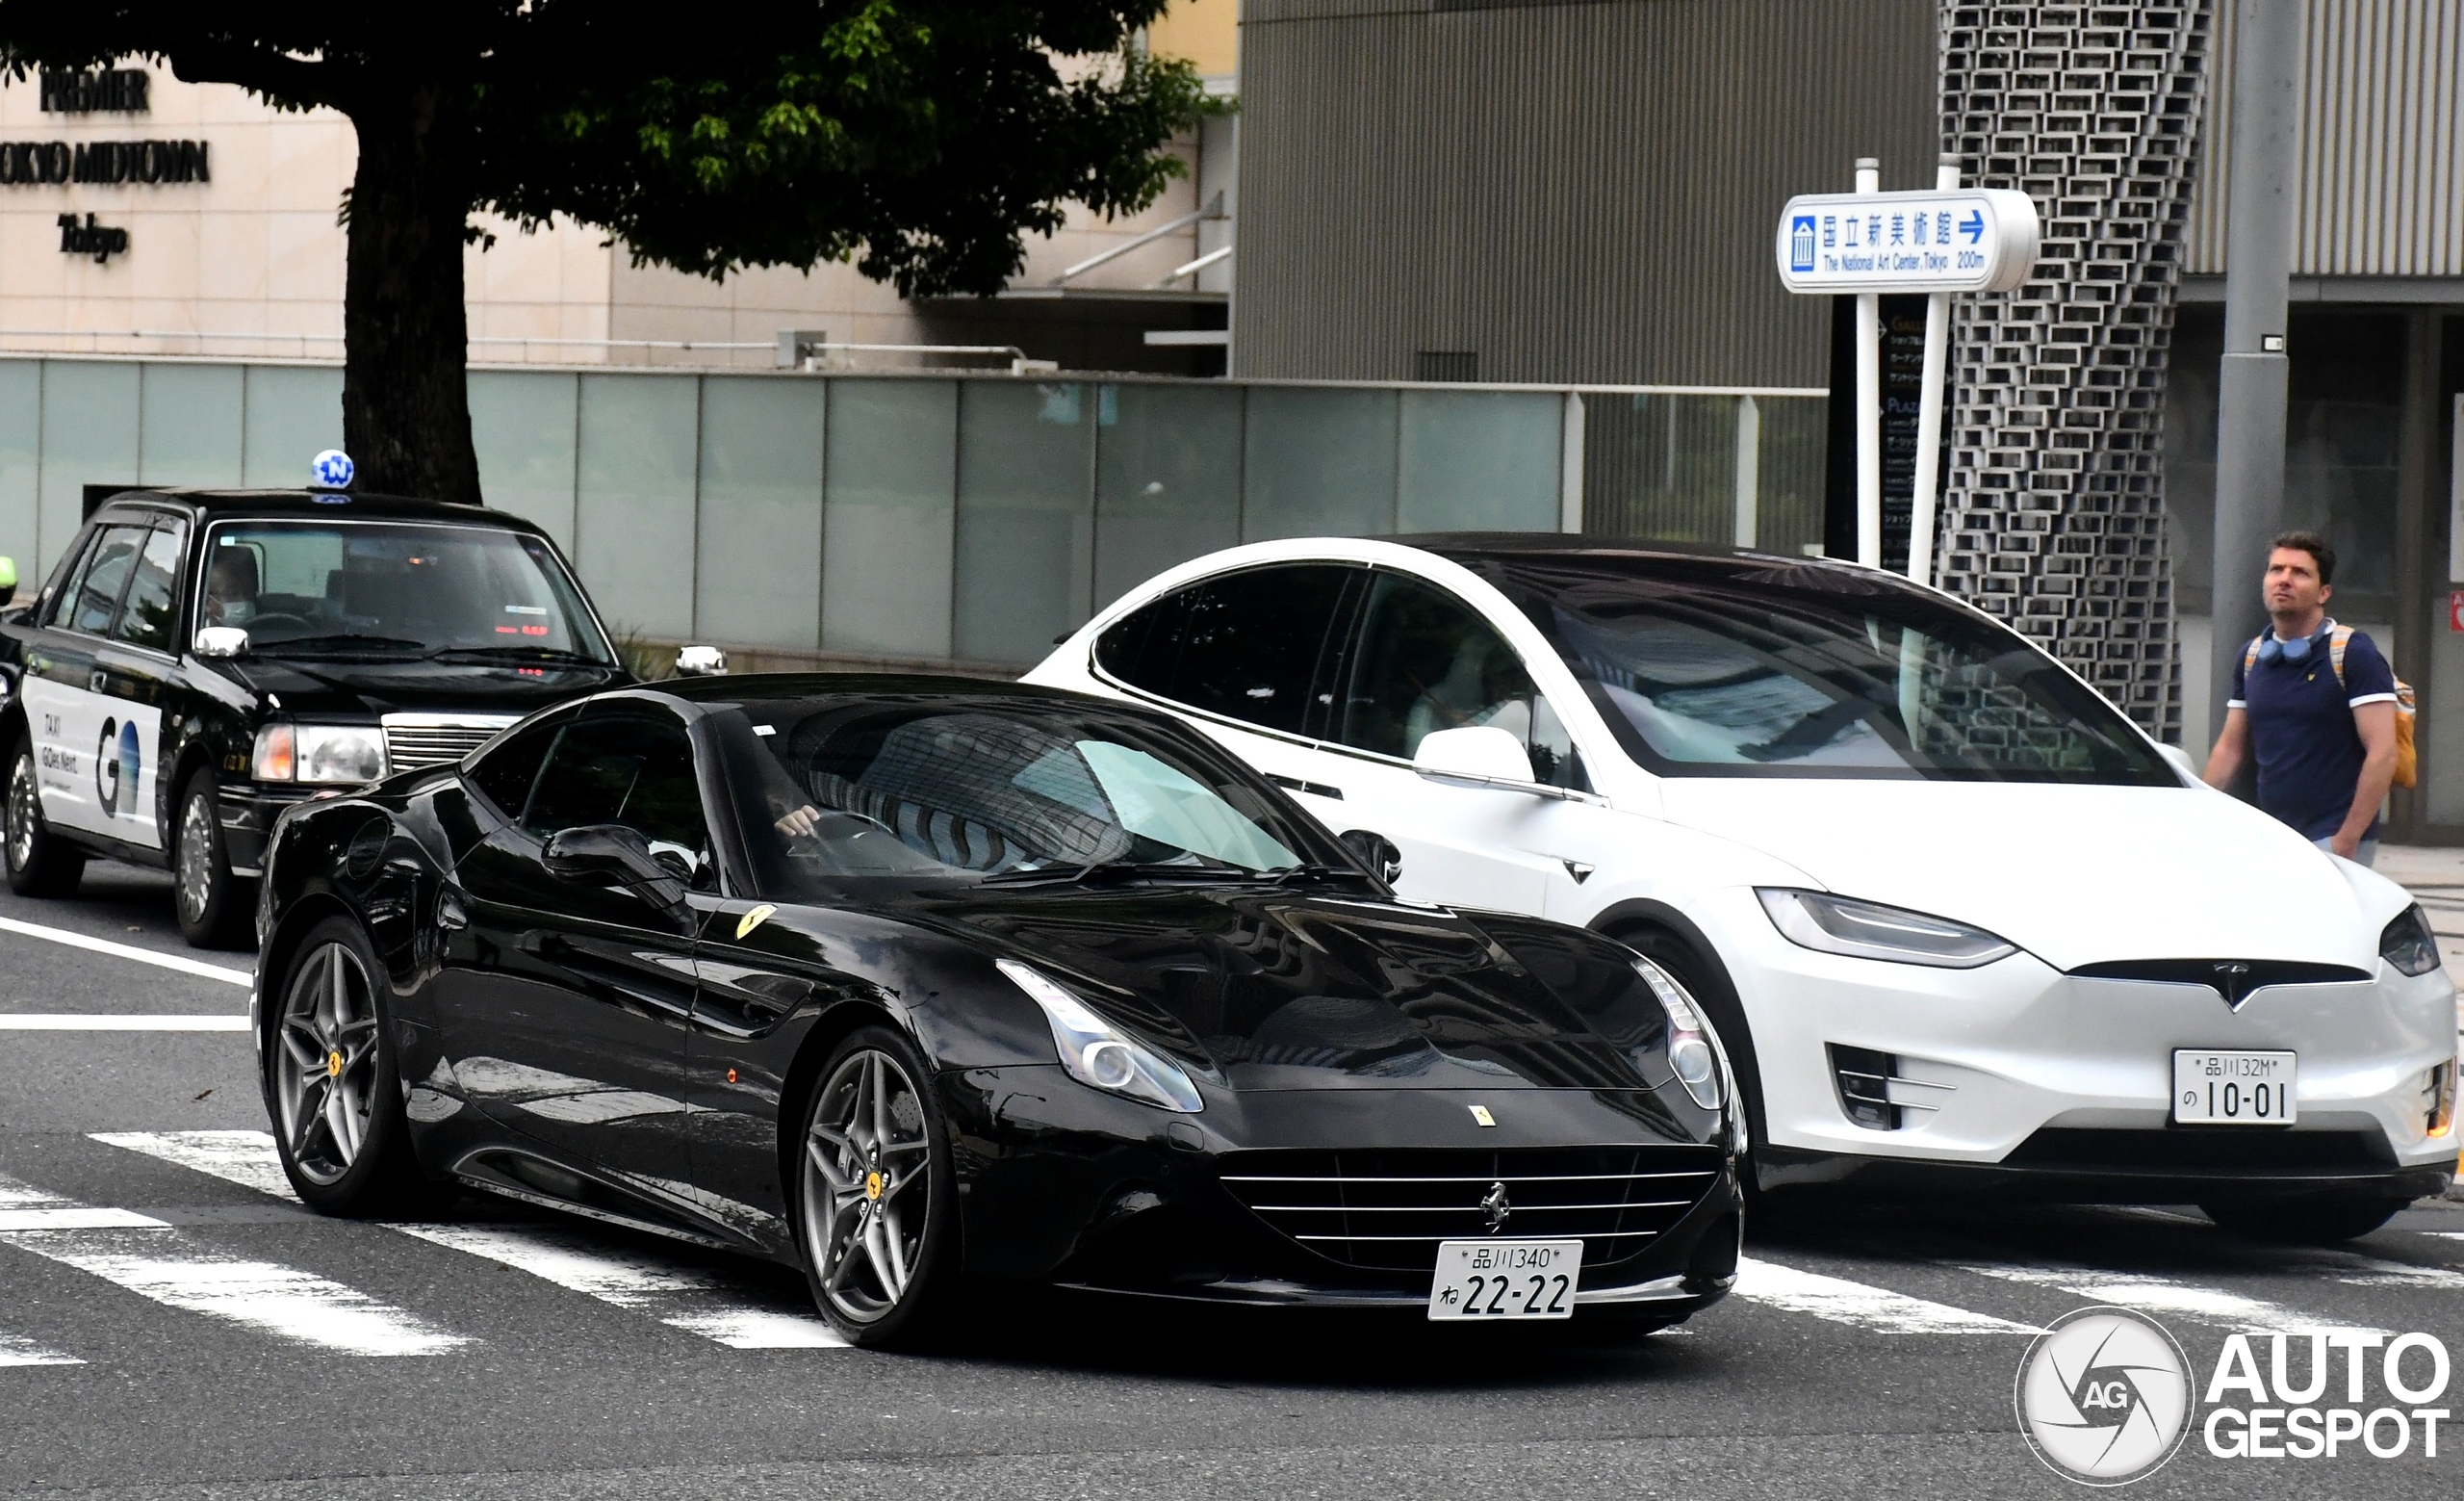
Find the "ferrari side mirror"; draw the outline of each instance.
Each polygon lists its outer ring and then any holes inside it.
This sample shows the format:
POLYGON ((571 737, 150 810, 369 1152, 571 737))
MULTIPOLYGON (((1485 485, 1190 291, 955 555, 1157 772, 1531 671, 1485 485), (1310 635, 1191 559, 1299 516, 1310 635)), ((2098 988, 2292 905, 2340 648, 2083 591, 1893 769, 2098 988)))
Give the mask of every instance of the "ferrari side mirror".
POLYGON ((662 906, 672 907, 682 902, 686 884, 654 857, 640 834, 621 824, 581 825, 558 831, 549 839, 542 857, 545 867, 557 878, 583 885, 625 887, 662 906))

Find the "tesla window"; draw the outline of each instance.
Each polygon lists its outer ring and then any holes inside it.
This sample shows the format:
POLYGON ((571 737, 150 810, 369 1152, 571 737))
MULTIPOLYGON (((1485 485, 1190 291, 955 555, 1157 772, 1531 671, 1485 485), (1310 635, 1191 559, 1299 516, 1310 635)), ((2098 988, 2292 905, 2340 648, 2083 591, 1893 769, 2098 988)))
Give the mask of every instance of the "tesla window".
POLYGON ((2015 634, 1913 588, 1820 565, 1605 556, 1576 563, 1519 561, 1503 569, 1525 608, 1590 689, 1627 750, 1652 768, 1673 774, 1868 775, 2177 786, 2179 779, 2116 709, 2015 634))
POLYGON ((217 525, 210 534, 200 625, 244 628, 252 650, 279 649, 286 655, 330 652, 612 661, 612 658, 565 571, 546 545, 534 537, 489 528, 370 522, 333 524, 270 522, 217 525))
POLYGON ((1280 870, 1328 856, 1260 789, 1155 727, 1066 706, 771 704, 745 705, 768 831, 753 841, 769 847, 771 873, 791 889, 829 885, 843 877, 879 875, 999 880, 1117 867, 1157 877, 1209 878, 1280 870))

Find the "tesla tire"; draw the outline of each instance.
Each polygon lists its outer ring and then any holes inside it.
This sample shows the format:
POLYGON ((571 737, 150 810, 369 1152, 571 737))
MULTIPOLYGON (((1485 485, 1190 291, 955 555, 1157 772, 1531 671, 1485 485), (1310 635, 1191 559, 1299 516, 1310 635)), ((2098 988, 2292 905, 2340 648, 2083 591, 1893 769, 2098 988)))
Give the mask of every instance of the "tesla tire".
POLYGON ((426 1177, 413 1152, 389 1019, 384 970, 356 921, 337 916, 319 924, 297 945, 277 987, 271 990, 263 1067, 265 1091, 282 1167, 300 1200, 321 1214, 354 1218, 421 1218, 449 1204, 456 1191, 426 1177))
POLYGON ((0 790, 0 862, 4 862, 10 888, 18 895, 56 898, 75 893, 87 857, 51 832, 42 815, 34 753, 29 739, 21 736, 12 748, 6 788, 0 790))
POLYGON ((2221 1229, 2243 1238, 2272 1243, 2327 1246, 2354 1239, 2378 1229, 2410 1202, 2402 1198, 2343 1194, 2328 1194, 2292 1198, 2222 1200, 2201 1203, 2200 1207, 2221 1229))
POLYGON ((958 1258, 955 1193, 946 1125, 931 1085, 932 1074, 908 1039, 886 1027, 865 1027, 849 1036, 834 1048, 804 1111, 797 1172, 797 1230, 813 1297, 824 1317, 853 1345, 874 1349, 909 1342, 930 1330, 954 1298, 958 1258))
POLYGON ((233 874, 218 815, 218 785, 212 768, 201 768, 191 777, 182 791, 174 826, 175 910, 181 930, 189 945, 206 949, 248 946, 255 885, 233 874))

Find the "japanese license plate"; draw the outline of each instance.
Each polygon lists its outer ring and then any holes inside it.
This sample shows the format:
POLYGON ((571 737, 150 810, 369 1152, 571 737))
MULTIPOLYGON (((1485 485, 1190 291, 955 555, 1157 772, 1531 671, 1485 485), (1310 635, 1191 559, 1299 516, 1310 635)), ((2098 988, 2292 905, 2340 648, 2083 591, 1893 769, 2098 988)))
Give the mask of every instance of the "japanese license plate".
POLYGON ((2172 1119, 2176 1124, 2282 1126, 2296 1123, 2297 1053, 2290 1051, 2176 1049, 2173 1053, 2172 1119))
POLYGON ((1432 1320, 1479 1319, 1560 1319, 1572 1317, 1582 1255, 1580 1239, 1447 1240, 1440 1245, 1427 1316, 1432 1320))

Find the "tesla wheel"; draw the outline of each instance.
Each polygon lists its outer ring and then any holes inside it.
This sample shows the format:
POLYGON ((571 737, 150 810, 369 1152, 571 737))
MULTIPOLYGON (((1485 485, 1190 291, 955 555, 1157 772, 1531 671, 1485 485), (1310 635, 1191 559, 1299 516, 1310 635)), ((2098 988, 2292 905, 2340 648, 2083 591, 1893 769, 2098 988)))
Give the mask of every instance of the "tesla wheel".
POLYGON ((13 749, 5 796, 0 798, 0 860, 4 860, 9 885, 17 895, 47 897, 73 895, 81 878, 86 859, 84 854, 50 832, 41 813, 38 776, 31 742, 22 736, 13 749))
POLYGON ((2247 1239, 2282 1244, 2331 1245, 2354 1239, 2378 1229, 2410 1202, 2401 1198, 2333 1194, 2297 1197, 2219 1201, 2201 1203, 2200 1207, 2223 1231, 2247 1239))
POLYGON ((928 1082, 932 1075, 907 1039, 886 1028, 870 1027, 851 1035, 833 1052, 806 1112, 799 1176, 798 1227, 811 1290, 822 1315, 850 1342, 868 1349, 893 1345, 924 1332, 949 1298, 955 1272, 956 1207, 946 1126, 928 1082))
POLYGON ((322 1214, 348 1217, 414 1217, 434 1212, 452 1200, 455 1191, 427 1178, 414 1157, 387 1014, 381 969, 364 933, 350 919, 335 918, 319 924, 298 946, 283 977, 265 1052, 265 1090, 282 1165, 300 1200, 322 1214))
POLYGON ((245 882, 231 871, 218 816, 218 783, 212 770, 205 767, 191 777, 182 792, 174 836, 175 910, 182 933, 192 946, 211 948, 248 946, 254 883, 245 882))

